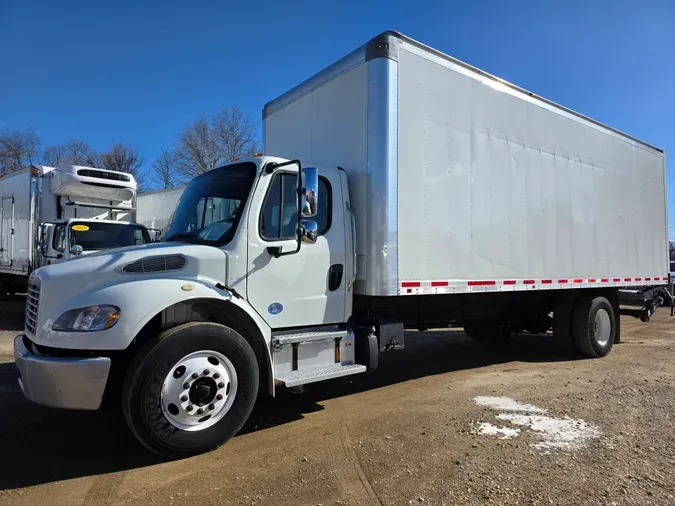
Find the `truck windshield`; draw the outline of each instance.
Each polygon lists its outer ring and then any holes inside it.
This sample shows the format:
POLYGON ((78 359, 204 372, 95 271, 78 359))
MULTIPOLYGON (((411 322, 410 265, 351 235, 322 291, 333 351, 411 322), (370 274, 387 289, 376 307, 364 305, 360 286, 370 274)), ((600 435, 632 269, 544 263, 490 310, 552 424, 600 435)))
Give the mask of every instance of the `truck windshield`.
POLYGON ((165 237, 165 241, 178 241, 214 245, 223 245, 229 242, 234 235, 244 206, 256 175, 256 166, 252 161, 214 169, 192 180, 185 189, 178 203, 167 230, 165 237))
POLYGON ((140 225, 124 223, 94 222, 72 222, 70 225, 70 245, 80 245, 84 251, 96 251, 114 248, 145 244, 151 242, 147 229, 140 225))

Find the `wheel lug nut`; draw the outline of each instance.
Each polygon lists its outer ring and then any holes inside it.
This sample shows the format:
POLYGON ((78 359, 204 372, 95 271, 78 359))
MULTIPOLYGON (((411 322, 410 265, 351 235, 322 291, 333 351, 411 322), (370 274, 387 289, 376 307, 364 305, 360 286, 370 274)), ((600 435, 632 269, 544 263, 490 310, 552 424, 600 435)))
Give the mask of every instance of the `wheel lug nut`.
POLYGON ((207 368, 206 370, 204 370, 203 374, 207 376, 211 373, 210 372, 207 368))
POLYGON ((218 394, 216 397, 217 400, 221 400, 223 399, 223 395, 222 394, 218 394))
POLYGON ((220 376, 220 374, 219 373, 215 373, 213 376, 214 379, 218 379, 220 376))
POLYGON ((192 405, 188 405, 186 408, 187 411, 190 412, 193 410, 193 406, 192 405))
POLYGON ((225 387, 225 384, 222 382, 221 381, 218 385, 218 388, 221 389, 225 387))
POLYGON ((200 407, 197 411, 197 414, 200 415, 204 413, 204 410, 201 408, 200 407))
POLYGON ((181 395, 181 400, 182 402, 186 402, 188 399, 189 398, 185 395, 183 395, 182 397, 181 395))
POLYGON ((199 375, 197 373, 193 373, 192 376, 193 379, 197 379, 199 375))
POLYGON ((186 382, 186 383, 183 384, 183 388, 185 389, 189 389, 190 388, 190 384, 186 382))
POLYGON ((215 405, 214 404, 210 404, 209 406, 209 410, 213 410, 215 409, 215 405))

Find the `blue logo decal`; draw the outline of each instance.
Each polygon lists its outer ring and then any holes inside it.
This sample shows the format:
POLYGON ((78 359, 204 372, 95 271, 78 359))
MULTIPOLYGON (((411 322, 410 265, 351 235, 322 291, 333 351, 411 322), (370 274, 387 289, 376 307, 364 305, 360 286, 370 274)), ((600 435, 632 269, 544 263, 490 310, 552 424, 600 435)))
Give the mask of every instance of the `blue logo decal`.
POLYGON ((268 312, 272 315, 276 315, 280 314, 283 310, 283 305, 280 303, 277 302, 270 304, 268 308, 268 312))

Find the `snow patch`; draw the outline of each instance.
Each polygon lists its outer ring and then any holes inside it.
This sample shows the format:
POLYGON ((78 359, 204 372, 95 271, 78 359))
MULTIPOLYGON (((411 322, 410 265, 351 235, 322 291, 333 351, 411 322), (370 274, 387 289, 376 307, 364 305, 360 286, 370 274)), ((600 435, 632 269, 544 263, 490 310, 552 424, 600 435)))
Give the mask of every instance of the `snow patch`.
POLYGON ((496 410, 505 411, 535 413, 545 413, 548 411, 531 404, 520 403, 513 399, 508 397, 501 397, 479 396, 474 398, 474 400, 478 405, 483 406, 490 407, 496 410))
POLYGON ((547 410, 531 404, 524 404, 507 397, 489 397, 481 396, 473 399, 478 405, 492 408, 501 412, 495 416, 501 421, 520 428, 500 427, 483 421, 479 426, 479 433, 485 435, 499 436, 503 439, 520 436, 522 430, 528 430, 538 436, 541 440, 531 445, 538 449, 546 451, 553 450, 572 450, 581 448, 591 440, 600 436, 601 432, 598 427, 583 420, 566 417, 558 418, 546 414, 547 410))
POLYGON ((567 418, 558 418, 541 415, 527 415, 515 413, 504 413, 497 415, 497 419, 509 422, 515 425, 529 428, 540 435, 542 441, 532 444, 537 449, 578 449, 590 440, 600 436, 600 432, 597 427, 582 420, 567 418))
POLYGON ((496 426, 492 424, 486 422, 482 422, 479 427, 479 433, 485 435, 500 436, 500 439, 507 439, 518 436, 521 430, 508 427, 504 427, 496 426))

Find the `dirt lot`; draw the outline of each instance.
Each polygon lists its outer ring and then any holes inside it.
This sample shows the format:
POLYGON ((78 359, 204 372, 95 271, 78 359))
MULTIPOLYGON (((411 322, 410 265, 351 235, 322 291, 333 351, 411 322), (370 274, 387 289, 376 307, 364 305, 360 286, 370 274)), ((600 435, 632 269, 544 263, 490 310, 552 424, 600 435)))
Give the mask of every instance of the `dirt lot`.
POLYGON ((571 360, 569 354, 549 337, 519 336, 504 348, 475 345, 460 331, 409 333, 406 349, 385 356, 377 373, 308 387, 304 393, 281 392, 277 398, 257 407, 251 420, 240 435, 216 452, 180 462, 162 462, 136 445, 118 416, 48 410, 27 403, 17 388, 9 348, 10 340, 21 328, 23 300, 0 301, 0 405, 0 505, 70 504, 329 505, 617 504, 675 505, 675 318, 661 310, 651 324, 623 319, 624 341, 605 360, 571 360))

